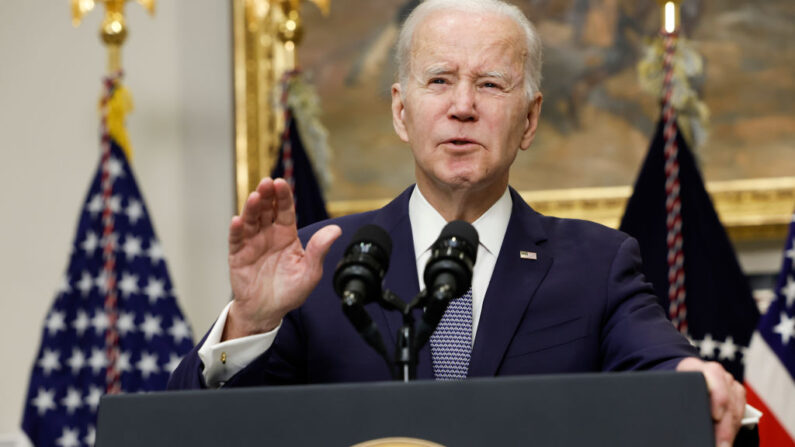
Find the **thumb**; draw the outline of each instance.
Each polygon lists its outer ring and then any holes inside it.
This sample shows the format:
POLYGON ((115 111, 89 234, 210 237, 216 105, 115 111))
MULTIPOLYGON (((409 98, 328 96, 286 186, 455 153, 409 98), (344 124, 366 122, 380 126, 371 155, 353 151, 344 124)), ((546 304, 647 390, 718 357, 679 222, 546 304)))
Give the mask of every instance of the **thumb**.
POLYGON ((310 239, 306 247, 305 252, 306 257, 310 264, 315 268, 321 268, 323 262, 332 244, 342 233, 341 227, 334 225, 328 225, 317 231, 310 239))

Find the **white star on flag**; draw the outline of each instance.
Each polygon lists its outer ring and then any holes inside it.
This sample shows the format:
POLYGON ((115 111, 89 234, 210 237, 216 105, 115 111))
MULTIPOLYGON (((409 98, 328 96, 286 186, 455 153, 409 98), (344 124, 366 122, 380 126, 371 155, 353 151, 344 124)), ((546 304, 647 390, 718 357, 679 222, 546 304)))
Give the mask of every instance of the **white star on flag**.
POLYGON ((61 366, 59 358, 59 352, 45 348, 43 351, 42 356, 38 363, 38 364, 42 369, 45 375, 46 376, 51 374, 55 370, 59 370, 61 366))
POLYGON ((164 366, 166 370, 167 370, 169 374, 173 373, 173 372, 179 364, 182 359, 183 358, 173 353, 171 354, 170 355, 170 359, 168 363, 164 366))
POLYGON ((731 361, 735 360, 736 353, 739 347, 733 342, 733 337, 728 336, 723 343, 719 345, 720 352, 719 353, 719 359, 723 359, 731 361))
POLYGON ((150 314, 146 314, 145 317, 144 322, 140 325, 139 330, 144 333, 145 337, 147 341, 151 340, 155 335, 162 335, 161 318, 158 316, 153 316, 150 314))
POLYGON ((80 392, 76 389, 72 387, 68 387, 67 395, 61 400, 62 405, 67 409, 67 414, 73 414, 82 404, 82 397, 80 392))
POLYGON ((72 325, 78 335, 78 336, 82 337, 84 333, 89 326, 90 325, 90 321, 86 312, 82 310, 78 310, 75 320, 73 320, 72 325))
POLYGON ((98 246, 99 240, 96 234, 92 231, 88 231, 83 241, 80 245, 81 249, 86 252, 87 256, 93 256, 94 252, 98 246))
POLYGON ((119 356, 117 360, 117 369, 122 372, 127 372, 131 371, 130 359, 131 355, 129 351, 124 351, 119 353, 119 356))
POLYGON ((67 363, 72 371, 72 374, 76 376, 79 372, 85 365, 86 360, 85 356, 81 350, 77 348, 73 348, 72 355, 67 361, 67 363))
POLYGON ((61 284, 60 285, 57 292, 58 295, 62 295, 71 292, 70 279, 68 273, 67 273, 63 275, 61 284))
POLYGON ((154 239, 150 241, 150 244, 147 253, 153 265, 157 265, 160 261, 164 259, 164 253, 161 245, 158 240, 154 239))
POLYGON ((85 398, 85 403, 91 408, 93 412, 95 412, 99 404, 100 399, 103 394, 103 390, 93 385, 89 387, 89 391, 85 398))
POLYGON ((109 326, 109 320, 106 314, 102 310, 97 309, 95 314, 91 321, 91 325, 94 327, 96 335, 103 335, 109 326))
POLYGON ((121 161, 114 157, 110 157, 108 164, 108 170, 111 180, 111 181, 115 181, 118 177, 124 177, 123 165, 121 161))
POLYGON ((93 285, 92 277, 89 272, 83 271, 80 281, 76 284, 78 289, 83 296, 87 296, 90 292, 93 285))
POLYGON ((715 342, 710 334, 706 334, 703 339, 700 343, 700 353, 701 357, 705 358, 709 358, 714 356, 714 352, 717 346, 715 342))
POLYGON ((795 337, 795 317, 789 318, 785 312, 781 312, 780 317, 780 323, 773 327, 773 332, 781 335, 782 340, 782 344, 786 346, 791 338, 795 337))
POLYGON ((111 211, 115 214, 116 214, 120 213, 121 209, 121 197, 117 195, 113 195, 110 199, 110 203, 109 204, 111 211))
POLYGON ((795 303, 795 281, 792 276, 787 276, 787 283, 781 291, 782 295, 786 296, 786 307, 792 307, 793 303, 795 303))
POLYGON ((148 379, 150 375, 159 371, 158 362, 157 363, 158 355, 153 353, 151 354, 144 351, 141 355, 141 359, 136 363, 136 367, 141 371, 141 374, 144 379, 148 379))
POLYGON ((140 256, 142 252, 141 245, 141 239, 134 236, 128 235, 123 246, 123 250, 125 254, 128 261, 133 259, 137 256, 140 256))
POLYGON ((56 408, 54 397, 55 391, 47 390, 43 388, 39 388, 37 396, 32 400, 32 405, 36 407, 39 415, 43 415, 47 410, 52 410, 56 408))
POLYGON ((118 285, 118 288, 121 292, 122 298, 128 298, 131 294, 135 294, 139 293, 138 279, 137 275, 130 274, 126 272, 122 273, 122 278, 118 285))
POLYGON ((792 246, 794 247, 790 249, 785 252, 785 257, 791 259, 794 263, 795 261, 795 246, 792 246))
POLYGON ((168 333, 174 338, 175 343, 179 343, 184 339, 189 339, 191 335, 190 330, 186 322, 180 319, 176 318, 172 321, 172 326, 168 329, 168 333))
POLYGON ((92 447, 94 446, 96 438, 96 431, 94 426, 89 426, 88 431, 87 429, 87 434, 84 438, 84 442, 87 446, 92 447))
POLYGON ((94 216, 101 212, 104 206, 101 194, 94 194, 89 202, 87 203, 86 208, 87 211, 94 216))
POLYGON ((143 215, 143 208, 141 202, 133 199, 129 203, 125 211, 126 214, 131 224, 134 225, 143 215))
POLYGON ((164 281, 157 279, 154 277, 150 277, 146 287, 143 292, 149 297, 149 302, 154 305, 157 301, 165 296, 164 285, 164 281))
POLYGON ((62 436, 56 440, 56 444, 62 447, 79 447, 80 443, 78 437, 79 433, 79 429, 73 429, 65 426, 62 433, 62 436))
POLYGON ((95 375, 100 373, 108 364, 108 360, 104 350, 96 348, 92 348, 92 354, 88 361, 88 363, 92 370, 95 375))
POLYGON ((119 317, 117 324, 117 329, 121 336, 125 336, 129 333, 135 331, 136 327, 134 321, 135 315, 132 313, 122 312, 119 317))
POLYGON ((106 294, 108 290, 107 288, 108 282, 108 275, 106 271, 102 269, 95 279, 95 285, 102 295, 106 294))
POLYGON ((64 312, 52 311, 48 317, 45 326, 47 330, 49 336, 57 335, 58 331, 62 331, 66 329, 65 320, 64 322, 65 317, 64 312))

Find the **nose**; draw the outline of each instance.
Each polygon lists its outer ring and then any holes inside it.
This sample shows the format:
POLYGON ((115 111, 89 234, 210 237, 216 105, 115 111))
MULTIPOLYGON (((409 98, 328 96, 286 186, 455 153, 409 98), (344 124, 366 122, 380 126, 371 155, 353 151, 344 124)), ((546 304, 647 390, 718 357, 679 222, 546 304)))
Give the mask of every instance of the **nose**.
POLYGON ((464 82, 459 82, 452 91, 452 97, 448 117, 455 120, 464 122, 477 121, 478 117, 478 113, 476 105, 476 96, 474 86, 464 82))

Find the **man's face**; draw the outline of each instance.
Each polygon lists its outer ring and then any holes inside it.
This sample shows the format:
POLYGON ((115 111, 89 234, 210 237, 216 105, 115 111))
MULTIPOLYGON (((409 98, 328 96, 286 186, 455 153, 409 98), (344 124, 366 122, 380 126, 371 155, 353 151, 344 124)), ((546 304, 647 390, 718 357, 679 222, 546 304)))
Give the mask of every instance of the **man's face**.
POLYGON ((395 83, 392 90, 393 123, 400 138, 410 144, 415 161, 415 172, 419 186, 443 191, 492 189, 500 194, 507 185, 509 169, 519 149, 528 149, 534 135, 541 103, 540 93, 529 101, 524 90, 524 35, 516 23, 505 17, 446 11, 432 13, 416 28, 412 43, 408 76, 404 86, 395 83))

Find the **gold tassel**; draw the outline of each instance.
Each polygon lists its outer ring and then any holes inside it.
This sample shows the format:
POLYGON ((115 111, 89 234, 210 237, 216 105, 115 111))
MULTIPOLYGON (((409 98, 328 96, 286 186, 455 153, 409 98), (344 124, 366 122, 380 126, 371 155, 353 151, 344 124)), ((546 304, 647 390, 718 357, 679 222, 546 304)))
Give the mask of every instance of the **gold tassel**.
POLYGON ((128 161, 132 161, 133 153, 132 148, 127 131, 125 127, 125 115, 134 109, 131 95, 127 89, 119 83, 117 83, 112 95, 107 104, 107 119, 106 123, 108 134, 122 149, 127 157, 128 161))

